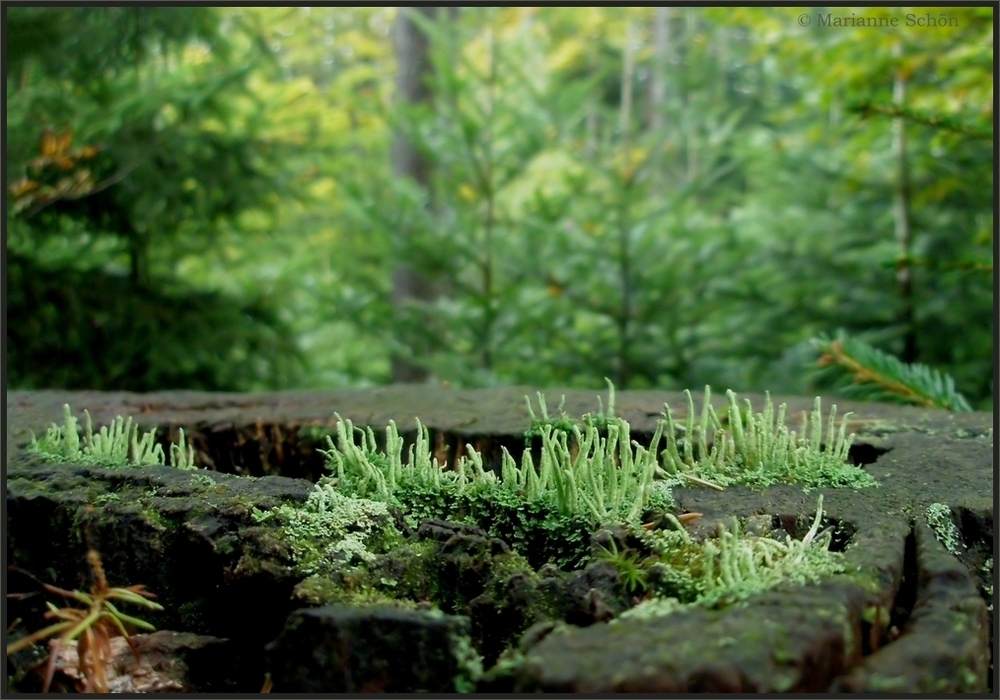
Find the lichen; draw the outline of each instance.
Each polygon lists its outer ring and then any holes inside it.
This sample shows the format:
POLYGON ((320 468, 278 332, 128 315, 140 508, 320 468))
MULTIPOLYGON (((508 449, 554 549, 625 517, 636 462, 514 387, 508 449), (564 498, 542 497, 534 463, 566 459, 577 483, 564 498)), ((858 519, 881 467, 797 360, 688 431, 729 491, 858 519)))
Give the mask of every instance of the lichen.
MULTIPOLYGON (((77 429, 78 422, 68 404, 64 404, 64 424, 60 426, 53 423, 40 440, 33 434, 26 451, 37 454, 48 461, 94 465, 108 467, 166 466, 163 447, 155 442, 156 430, 151 430, 139 436, 139 428, 130 416, 126 419, 119 416, 108 426, 102 427, 98 433, 94 433, 90 413, 84 409, 85 427, 82 440, 77 429)), ((182 429, 180 435, 180 445, 170 444, 170 463, 179 469, 188 470, 195 469, 194 450, 188 447, 182 429)))
POLYGON ((303 505, 284 504, 269 510, 254 509, 251 515, 256 523, 273 521, 280 525, 282 537, 290 545, 298 573, 309 575, 329 571, 332 566, 369 563, 374 561, 376 554, 400 539, 385 503, 347 496, 339 492, 328 482, 316 485, 303 505))
POLYGON ((925 515, 927 523, 934 533, 939 542, 951 553, 956 556, 960 556, 960 534, 953 520, 950 507, 941 503, 934 503, 927 507, 925 515))
POLYGON ((693 400, 690 391, 685 391, 688 403, 685 424, 675 423, 669 405, 664 412, 666 447, 662 454, 664 475, 701 479, 723 487, 732 484, 742 484, 758 489, 779 483, 798 484, 810 489, 827 486, 858 488, 877 486, 877 482, 862 469, 848 463, 849 450, 854 436, 845 434, 849 412, 842 417, 838 427, 836 405, 831 409, 824 437, 821 399, 816 397, 813 411, 804 413, 799 432, 789 431, 785 424, 787 405, 781 404, 776 411, 768 393, 762 413, 754 413, 748 399, 741 408, 734 392, 727 390, 728 410, 721 420, 710 403, 711 389, 706 385, 700 418, 696 420, 693 400))
POLYGON ((742 602, 753 595, 787 582, 802 584, 814 583, 828 576, 845 571, 843 555, 829 550, 831 539, 829 530, 819 533, 823 515, 821 495, 813 524, 802 540, 784 542, 746 534, 736 520, 729 528, 720 524, 716 537, 698 543, 681 530, 662 530, 641 534, 659 562, 656 579, 658 596, 647 600, 619 616, 618 620, 645 619, 666 615, 689 606, 722 607, 742 602))
POLYGON ((340 487, 356 496, 377 498, 385 502, 403 505, 397 495, 403 489, 453 489, 460 493, 470 489, 496 486, 525 502, 552 499, 560 515, 588 517, 594 524, 635 520, 659 492, 652 488, 657 462, 656 449, 661 437, 662 427, 655 433, 648 449, 631 440, 628 423, 621 419, 608 419, 604 437, 596 425, 587 425, 582 431, 574 424, 570 432, 554 428, 551 424, 541 425, 541 459, 537 469, 528 450, 523 453, 520 464, 503 448, 500 475, 484 470, 481 456, 471 446, 450 471, 431 455, 428 430, 418 420, 416 444, 410 448, 408 461, 403 460, 403 442, 393 421, 386 429, 385 450, 379 452, 372 428, 358 429, 338 415, 337 442, 328 437, 329 450, 323 451, 340 487), (355 441, 355 433, 360 434, 360 443, 355 441))

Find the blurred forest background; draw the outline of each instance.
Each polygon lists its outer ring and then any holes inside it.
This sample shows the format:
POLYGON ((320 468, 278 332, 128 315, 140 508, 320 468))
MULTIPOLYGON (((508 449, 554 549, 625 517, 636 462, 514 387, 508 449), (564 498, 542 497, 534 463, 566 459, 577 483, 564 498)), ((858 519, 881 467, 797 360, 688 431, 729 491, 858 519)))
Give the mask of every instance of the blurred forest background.
POLYGON ((812 390, 813 337, 843 330, 905 361, 925 363, 952 375, 976 408, 993 410, 993 8, 814 8, 804 28, 795 8, 356 8, 6 7, 7 386, 147 390, 182 388, 240 391, 377 385, 395 381, 447 381, 456 386, 530 385, 601 388, 607 376, 620 388, 716 388, 796 394, 812 390), (818 13, 897 20, 897 28, 822 27, 818 13), (906 14, 935 20, 936 26, 907 26, 906 14))

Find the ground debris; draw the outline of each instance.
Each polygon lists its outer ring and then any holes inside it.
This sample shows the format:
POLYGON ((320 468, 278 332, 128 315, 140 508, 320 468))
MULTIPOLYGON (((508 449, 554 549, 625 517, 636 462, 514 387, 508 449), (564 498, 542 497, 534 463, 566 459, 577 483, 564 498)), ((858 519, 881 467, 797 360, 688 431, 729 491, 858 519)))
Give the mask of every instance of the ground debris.
MULTIPOLYGON (((226 642, 215 637, 168 631, 160 631, 150 634, 134 635, 132 639, 141 654, 137 663, 124 637, 115 637, 110 640, 111 656, 105 668, 110 693, 143 693, 198 692, 199 688, 191 681, 189 665, 186 658, 188 651, 226 642)), ((79 667, 77 641, 72 641, 60 646, 55 663, 54 687, 62 686, 80 691, 85 687, 86 681, 79 667)), ((41 666, 43 673, 47 662, 41 666)))

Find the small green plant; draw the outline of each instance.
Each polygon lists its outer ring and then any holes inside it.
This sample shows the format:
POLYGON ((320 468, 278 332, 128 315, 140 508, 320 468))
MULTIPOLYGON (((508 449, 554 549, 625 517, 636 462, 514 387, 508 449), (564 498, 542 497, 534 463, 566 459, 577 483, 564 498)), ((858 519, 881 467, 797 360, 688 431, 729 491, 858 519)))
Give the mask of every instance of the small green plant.
POLYGON ((524 434, 526 445, 530 444, 531 438, 541 437, 543 427, 548 426, 569 432, 576 423, 564 412, 565 396, 562 397, 557 410, 559 415, 553 419, 548 413, 544 395, 540 392, 536 392, 539 408, 540 418, 534 412, 530 398, 526 395, 525 400, 531 423, 529 427, 524 434))
MULTIPOLYGON (((120 415, 108 426, 102 427, 98 433, 94 433, 90 413, 84 409, 85 425, 82 440, 78 430, 78 423, 69 405, 64 404, 64 425, 52 424, 40 440, 33 435, 27 450, 50 460, 65 463, 71 462, 112 467, 145 466, 165 466, 164 450, 156 441, 156 431, 152 430, 139 436, 139 428, 130 417, 124 420, 120 415)), ((187 445, 182 428, 180 434, 180 445, 172 444, 170 448, 170 460, 173 466, 185 470, 197 469, 194 463, 194 450, 187 445)))
POLYGON ((582 418, 582 422, 586 425, 592 425, 600 428, 604 428, 616 419, 615 412, 615 389, 613 383, 609 378, 605 377, 605 381, 608 386, 609 395, 607 412, 605 413, 602 399, 598 394, 597 398, 599 407, 597 413, 593 414, 585 414, 582 418))
POLYGON ((610 539, 609 547, 600 547, 595 559, 609 562, 618 572, 625 592, 630 595, 636 595, 645 592, 648 588, 648 576, 647 563, 642 560, 637 553, 630 551, 619 551, 614 539, 610 539))
POLYGON ((659 424, 648 448, 630 439, 630 426, 623 418, 608 419, 603 437, 597 425, 573 426, 569 432, 543 425, 540 465, 536 469, 529 451, 523 452, 520 468, 505 448, 502 453, 501 482, 532 500, 550 492, 554 497, 561 513, 586 513, 595 523, 634 522, 654 500, 662 502, 670 499, 669 489, 655 486, 654 479, 658 466, 657 447, 662 437, 663 425, 659 424))
POLYGON ((179 469, 188 471, 197 469, 198 468, 195 462, 195 450, 188 445, 183 428, 179 428, 179 444, 170 444, 170 461, 171 465, 179 469))
POLYGON ((109 693, 106 671, 111 661, 110 638, 120 635, 125 639, 138 663, 139 651, 126 628, 131 627, 151 631, 156 629, 146 621, 121 613, 111 601, 117 600, 153 610, 164 608, 150 599, 156 596, 146 591, 142 585, 109 588, 98 552, 91 549, 86 556, 96 578, 89 594, 74 590, 69 591, 43 583, 44 588, 50 593, 85 604, 86 608, 65 607, 60 609, 50 602, 44 617, 60 621, 7 645, 7 657, 42 640, 59 635, 51 649, 42 692, 48 692, 55 671, 55 661, 62 646, 71 641, 78 639, 79 668, 86 681, 84 692, 109 693))
POLYGON ((370 427, 363 429, 355 428, 352 422, 335 413, 338 420, 336 428, 337 442, 327 435, 328 450, 319 450, 326 456, 328 465, 334 473, 336 483, 358 497, 374 496, 385 502, 395 502, 394 495, 403 483, 431 488, 440 487, 447 482, 457 485, 460 490, 475 483, 496 483, 496 475, 484 471, 481 456, 472 448, 468 447, 468 455, 459 460, 454 470, 447 470, 431 454, 429 432, 417 419, 417 435, 415 444, 410 448, 407 462, 403 461, 403 441, 393 420, 386 426, 385 450, 379 450, 376 436, 370 427), (354 434, 360 435, 360 444, 355 442, 354 434))
POLYGON ((822 369, 821 376, 839 379, 841 392, 848 396, 871 401, 888 401, 965 412, 972 410, 968 400, 956 390, 954 379, 923 364, 908 364, 842 332, 834 338, 819 337, 812 342, 820 353, 818 364, 822 369))

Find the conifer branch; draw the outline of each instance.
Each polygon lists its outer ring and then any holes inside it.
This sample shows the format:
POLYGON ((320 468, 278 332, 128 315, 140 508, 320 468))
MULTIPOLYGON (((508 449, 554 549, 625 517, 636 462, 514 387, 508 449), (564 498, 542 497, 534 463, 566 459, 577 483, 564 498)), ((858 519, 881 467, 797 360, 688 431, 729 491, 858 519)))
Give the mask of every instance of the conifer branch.
POLYGON ((864 117, 874 114, 895 118, 902 118, 912 122, 926 125, 934 128, 947 130, 977 139, 992 140, 994 131, 951 116, 926 112, 893 105, 864 101, 851 105, 850 109, 864 117))
POLYGON ((932 408, 942 408, 954 411, 972 411, 971 407, 966 398, 956 390, 953 378, 922 364, 907 364, 857 339, 849 337, 841 331, 835 339, 820 337, 812 342, 821 352, 817 365, 828 375, 841 378, 842 382, 840 389, 844 394, 866 400, 885 400, 905 403, 932 408))

